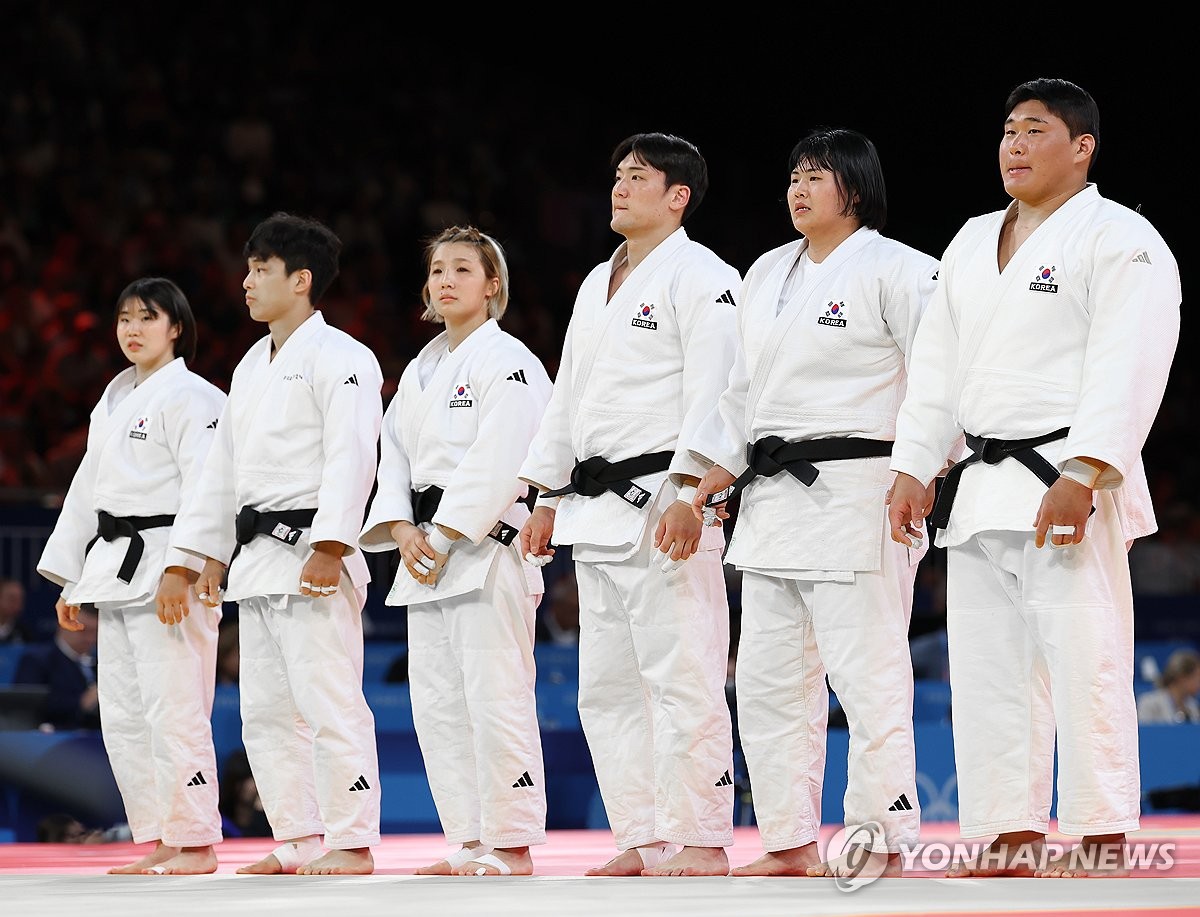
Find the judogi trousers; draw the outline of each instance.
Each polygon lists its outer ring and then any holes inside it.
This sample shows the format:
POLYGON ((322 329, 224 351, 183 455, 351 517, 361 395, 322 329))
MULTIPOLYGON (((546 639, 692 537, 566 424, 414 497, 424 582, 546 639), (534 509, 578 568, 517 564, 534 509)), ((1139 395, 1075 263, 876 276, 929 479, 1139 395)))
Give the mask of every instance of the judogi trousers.
POLYGON ((168 626, 159 621, 154 603, 121 609, 100 608, 97 654, 101 669, 97 684, 103 741, 119 789, 134 842, 140 844, 158 840, 170 847, 197 847, 215 844, 223 840, 218 806, 219 782, 211 731, 219 609, 209 608, 191 595, 188 615, 179 624, 168 626))
POLYGON ((849 740, 844 815, 847 827, 876 821, 883 829, 883 850, 895 852, 918 841, 920 828, 912 712, 913 678, 908 639, 916 566, 909 561, 908 549, 885 539, 881 571, 855 573, 853 582, 808 581, 743 572, 741 629, 736 670, 736 694, 740 734, 753 793, 754 812, 765 851, 784 851, 814 842, 819 838, 828 717, 828 681, 847 714, 849 740))
POLYGON ((338 592, 330 596, 252 597, 239 602, 240 692, 244 744, 263 806, 276 841, 323 834, 326 848, 353 849, 379 844, 380 790, 374 718, 362 690, 363 658, 362 610, 366 587, 357 591, 344 576, 338 592))
POLYGON ((1101 499, 1084 542, 1067 548, 1035 547, 1033 532, 988 531, 948 549, 947 613, 954 743, 959 792, 959 821, 964 838, 1026 830, 1047 833, 1052 799, 1056 726, 1058 751, 1058 830, 1071 836, 1128 832, 1140 827, 1140 779, 1136 709, 1133 687, 1133 602, 1125 542, 1111 500, 1101 499))
POLYGON ((720 549, 700 550, 671 574, 660 570, 662 558, 647 536, 637 553, 622 562, 575 562, 580 604, 580 661, 579 712, 614 839, 620 851, 657 841, 707 847, 730 846, 733 840, 732 726, 725 690, 729 645, 729 611, 720 549))
POLYGON ((414 723, 431 790, 447 842, 453 845, 476 839, 491 847, 521 847, 546 843, 546 794, 541 739, 536 710, 534 644, 536 610, 541 596, 528 596, 522 566, 512 549, 498 550, 483 588, 450 599, 408 605, 409 676, 414 723))

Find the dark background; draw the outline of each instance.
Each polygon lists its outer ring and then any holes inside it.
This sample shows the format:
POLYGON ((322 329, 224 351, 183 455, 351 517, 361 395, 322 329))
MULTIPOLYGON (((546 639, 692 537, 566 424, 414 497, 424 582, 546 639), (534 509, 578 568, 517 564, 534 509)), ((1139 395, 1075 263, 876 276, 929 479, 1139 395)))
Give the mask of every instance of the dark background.
MULTIPOLYGON (((884 233, 937 256, 966 218, 1006 205, 997 163, 1005 95, 1015 84, 1038 75, 1070 78, 1092 91, 1101 109, 1099 158, 1092 176, 1102 193, 1147 215, 1186 264, 1185 206, 1193 203, 1186 135, 1195 90, 1181 24, 1149 7, 1130 8, 1124 20, 1098 25, 1073 10, 974 8, 968 23, 946 8, 722 9, 719 18, 691 7, 379 8, 324 3, 100 4, 0 1, 0 511, 23 504, 55 505, 82 456, 88 414, 107 381, 125 365, 110 326, 116 294, 133 277, 160 272, 180 282, 202 321, 197 370, 225 390, 235 362, 265 330, 244 315, 241 246, 256 221, 279 209, 314 215, 333 225, 345 243, 342 273, 323 306, 328 320, 370 343, 384 368, 386 401, 404 365, 438 329, 418 320, 422 241, 450 222, 472 222, 497 236, 509 254, 514 298, 503 324, 541 355, 553 375, 577 283, 621 241, 608 227, 609 153, 634 131, 661 130, 688 136, 706 154, 713 183, 686 230, 744 272, 758 254, 795 237, 784 206, 789 148, 808 127, 824 123, 858 128, 877 142, 889 187, 890 217, 884 233)), ((1185 311, 1182 340, 1163 409, 1145 452, 1165 542, 1200 543, 1193 434, 1195 328, 1185 311)), ((1130 335, 1157 319, 1152 313, 1128 316, 1130 335)))

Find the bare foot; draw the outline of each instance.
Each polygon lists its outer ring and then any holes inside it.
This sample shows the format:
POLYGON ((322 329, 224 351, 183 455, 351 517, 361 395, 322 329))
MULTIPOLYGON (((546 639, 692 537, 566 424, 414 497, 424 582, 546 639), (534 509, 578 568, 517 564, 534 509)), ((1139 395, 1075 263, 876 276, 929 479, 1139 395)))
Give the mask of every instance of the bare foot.
POLYGON ((178 848, 168 847, 159 840, 154 849, 136 861, 127 865, 110 868, 107 873, 111 875, 122 874, 144 874, 146 870, 165 862, 175 856, 180 852, 178 848))
POLYGON ((477 841, 465 843, 460 850, 454 852, 448 857, 434 863, 429 866, 417 868, 414 872, 415 875, 433 875, 444 876, 455 875, 454 870, 460 865, 468 861, 472 857, 492 852, 490 848, 477 841))
POLYGON ((729 874, 729 862, 725 849, 721 847, 699 847, 685 846, 682 850, 656 867, 642 870, 641 875, 646 876, 725 876, 729 874))
POLYGON ((481 860, 472 860, 454 869, 454 875, 463 876, 497 876, 501 875, 528 876, 533 875, 533 864, 528 846, 516 848, 496 848, 491 851, 491 855, 504 864, 510 872, 505 873, 494 864, 481 860))
POLYGON ((954 864, 946 873, 946 878, 1005 877, 1033 877, 1044 856, 1044 834, 1031 831, 1018 831, 999 835, 977 859, 954 864))
POLYGON ((320 838, 314 835, 286 841, 279 845, 276 849, 256 863, 237 869, 237 873, 242 874, 273 875, 297 873, 300 868, 313 862, 322 854, 323 848, 320 838))
POLYGON ((1050 859, 1035 875, 1041 878, 1124 878, 1130 875, 1127 856, 1126 840, 1124 834, 1084 837, 1079 844, 1050 859))
POLYGON ((237 869, 235 873, 242 874, 271 875, 283 874, 284 870, 278 859, 273 854, 269 854, 258 862, 237 869))
POLYGON ((373 873, 374 869, 373 857, 369 848, 358 848, 356 849, 334 849, 296 870, 296 875, 365 875, 373 873))
POLYGON ((820 856, 817 850, 817 844, 813 842, 800 847, 777 851, 766 852, 763 856, 748 864, 731 870, 730 876, 806 876, 808 867, 820 866, 820 856))
POLYGON ((612 876, 619 877, 640 876, 645 867, 637 848, 631 848, 622 852, 602 866, 590 868, 585 871, 584 876, 612 876))
POLYGON ((157 864, 143 870, 143 874, 168 875, 190 875, 211 874, 217 870, 218 862, 213 847, 211 845, 202 847, 182 847, 179 853, 157 864))
POLYGON ((808 868, 806 875, 810 877, 860 878, 897 877, 903 876, 903 861, 900 853, 887 853, 860 848, 856 850, 848 851, 841 856, 827 862, 822 862, 808 868))

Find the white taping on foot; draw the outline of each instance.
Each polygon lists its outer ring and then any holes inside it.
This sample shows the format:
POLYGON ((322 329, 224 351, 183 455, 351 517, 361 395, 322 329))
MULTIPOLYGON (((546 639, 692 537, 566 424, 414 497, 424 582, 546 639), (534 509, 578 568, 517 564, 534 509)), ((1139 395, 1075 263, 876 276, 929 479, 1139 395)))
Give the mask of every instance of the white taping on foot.
POLYGON ((297 869, 310 863, 322 855, 323 849, 321 842, 314 837, 310 837, 302 840, 284 843, 275 849, 272 854, 279 862, 284 872, 293 872, 297 869))
POLYGON ((472 857, 469 862, 475 862, 481 864, 473 873, 477 876, 488 876, 487 867, 495 868, 500 876, 507 876, 511 875, 511 868, 501 859, 490 853, 486 853, 481 855, 472 857))
POLYGON ((644 868, 649 869, 655 868, 668 859, 675 855, 680 849, 678 845, 666 842, 660 842, 655 844, 635 847, 643 863, 644 868))
POLYGON ((492 852, 493 848, 486 846, 480 846, 472 848, 463 847, 451 853, 443 858, 452 869, 456 869, 464 865, 492 852))

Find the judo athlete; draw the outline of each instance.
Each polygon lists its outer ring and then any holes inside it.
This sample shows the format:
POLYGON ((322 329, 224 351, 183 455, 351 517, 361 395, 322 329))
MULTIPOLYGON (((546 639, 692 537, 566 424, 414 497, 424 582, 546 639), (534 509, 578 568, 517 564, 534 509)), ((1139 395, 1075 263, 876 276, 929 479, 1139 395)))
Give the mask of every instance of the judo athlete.
POLYGON ((196 321, 186 295, 169 278, 147 277, 130 282, 117 299, 115 336, 130 365, 109 383, 90 416, 86 453, 72 481, 57 522, 36 567, 41 575, 64 588, 55 608, 62 628, 80 631, 79 605, 94 604, 99 611, 97 688, 103 739, 135 844, 155 843, 148 854, 109 873, 197 874, 214 872, 218 866, 213 846, 222 840, 216 763, 210 725, 220 609, 204 605, 185 588, 202 570, 202 562, 168 546, 175 517, 194 491, 226 394, 188 369, 185 362, 196 354, 196 321), (184 603, 168 618, 155 604, 163 571, 183 585, 184 603))
POLYGON ((1088 177, 1098 146, 1098 108, 1089 93, 1065 79, 1037 79, 1018 86, 1008 97, 998 160, 1005 191, 1013 200, 1006 209, 967 220, 942 257, 939 284, 915 339, 907 394, 899 414, 891 467, 897 472, 889 512, 893 539, 907 541, 928 521, 947 552, 947 621, 960 824, 963 837, 996 836, 983 855, 954 865, 948 875, 1115 875, 1125 871, 1125 835, 1140 825, 1138 737, 1133 686, 1133 609, 1127 550, 1132 541, 1157 529, 1140 454, 1161 403, 1179 334, 1180 282, 1176 261, 1160 234, 1142 215, 1103 197, 1088 177), (1057 736, 1059 832, 1083 839, 1061 858, 1045 857, 1057 736), (942 470, 953 442, 963 435, 970 453, 948 471, 931 515, 927 485, 942 470))
POLYGON ((459 847, 417 875, 529 875, 534 871, 529 846, 546 843, 546 790, 535 692, 534 633, 536 609, 543 593, 541 568, 523 559, 515 537, 530 514, 529 486, 517 476, 550 397, 552 383, 537 356, 498 325, 509 303, 509 274, 501 245, 474 227, 450 226, 425 247, 424 319, 446 326, 407 366, 384 416, 377 490, 360 539, 364 551, 399 549, 402 561, 386 603, 407 608, 409 676, 415 729, 446 841, 459 847))
MULTIPOLYGON (((238 602, 241 668, 240 691, 244 743, 267 818, 280 847, 240 873, 362 874, 374 870, 370 847, 379 843, 380 792, 373 716, 362 693, 362 610, 370 573, 357 544, 376 470, 377 444, 382 415, 382 375, 374 354, 365 345, 327 324, 316 305, 338 273, 339 239, 322 223, 279 212, 258 225, 243 248, 249 267, 243 286, 251 318, 267 324, 270 332, 251 347, 235 369, 228 398, 193 501, 175 528, 172 545, 207 559, 194 591, 211 606, 222 602, 221 585, 229 564, 226 599, 238 602)), ((161 596, 169 609, 181 593, 161 596)))
POLYGON ((732 843, 732 732, 724 688, 729 639, 729 612, 721 561, 724 539, 720 527, 703 527, 691 511, 693 488, 706 467, 683 448, 726 385, 734 351, 734 297, 741 282, 738 271, 689 237, 681 225, 700 203, 708 186, 707 164, 694 145, 673 135, 652 133, 629 136, 612 154, 611 228, 625 239, 609 260, 591 269, 578 292, 549 406, 520 476, 540 489, 539 501, 521 535, 523 553, 548 561, 555 544, 573 546, 581 620, 579 711, 619 854, 587 875, 724 875, 729 871, 725 847, 732 843), (681 487, 667 478, 670 472, 689 483, 681 487))
POLYGON ((899 875, 901 845, 918 842, 920 815, 916 784, 912 713, 913 676, 908 634, 917 565, 926 548, 891 542, 884 503, 896 413, 907 383, 906 356, 937 277, 936 259, 879 234, 888 217, 885 184, 875 145, 860 132, 839 128, 820 128, 803 137, 790 153, 789 215, 801 238, 762 254, 747 272, 738 301, 738 350, 728 389, 690 443, 691 451, 712 467, 700 483, 694 503, 698 519, 712 494, 723 500, 741 492, 739 516, 726 560, 743 572, 741 632, 736 670, 737 713, 765 855, 732 875, 826 875, 837 870, 818 854, 828 712, 827 678, 846 712, 850 735, 845 815, 848 827, 874 822, 884 830, 865 855, 879 858, 878 868, 899 875))

